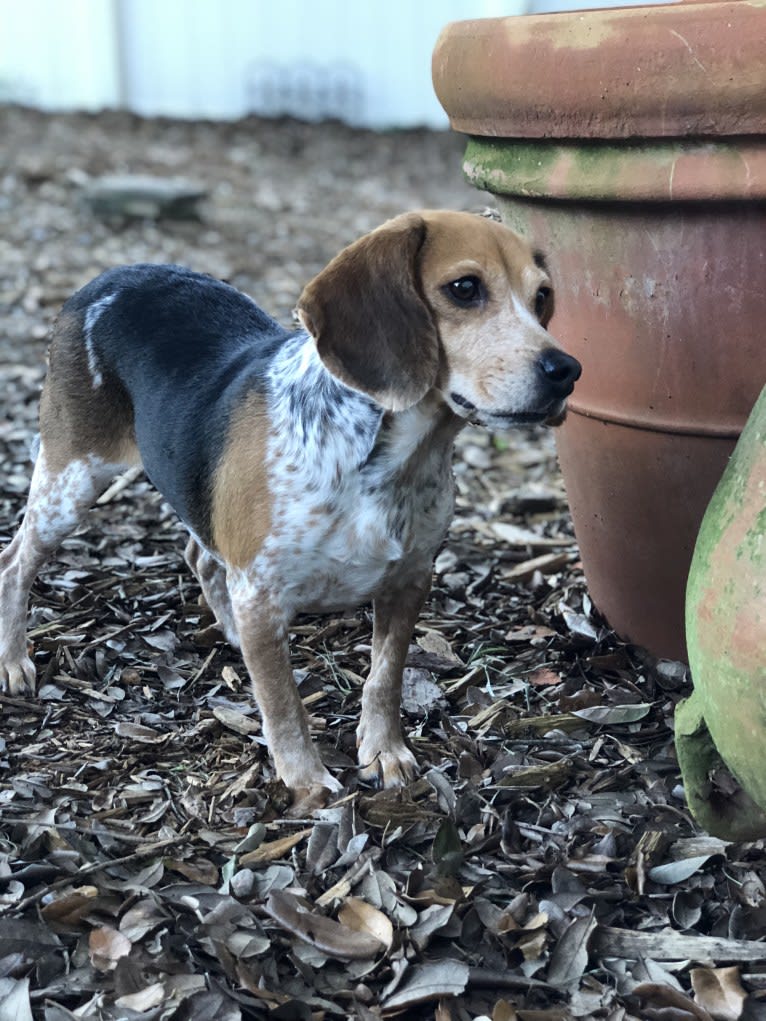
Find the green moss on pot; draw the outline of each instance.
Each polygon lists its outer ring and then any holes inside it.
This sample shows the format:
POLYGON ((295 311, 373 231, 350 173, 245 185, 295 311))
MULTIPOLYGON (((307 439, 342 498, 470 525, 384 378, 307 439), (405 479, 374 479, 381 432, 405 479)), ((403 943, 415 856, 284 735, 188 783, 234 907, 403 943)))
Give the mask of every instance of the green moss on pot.
POLYGON ((763 160, 763 149, 723 140, 648 140, 612 142, 589 139, 576 141, 509 139, 493 139, 474 137, 468 140, 463 167, 467 178, 474 186, 500 196, 588 201, 680 201, 741 199, 751 186, 752 158, 760 164, 763 160))
POLYGON ((766 835, 766 579, 766 388, 752 412, 728 466, 706 511, 696 544, 687 586, 686 635, 695 694, 679 707, 676 718, 676 741, 690 808, 701 823, 710 831, 734 840, 766 835), (718 755, 742 787, 746 796, 734 802, 718 799, 710 779, 718 755))

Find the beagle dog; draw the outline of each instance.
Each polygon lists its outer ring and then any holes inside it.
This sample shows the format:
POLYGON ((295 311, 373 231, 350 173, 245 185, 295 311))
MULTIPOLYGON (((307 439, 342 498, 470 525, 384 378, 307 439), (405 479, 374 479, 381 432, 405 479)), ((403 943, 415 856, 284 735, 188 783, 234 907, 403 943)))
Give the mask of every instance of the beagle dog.
POLYGON ((553 292, 543 257, 499 223, 466 212, 426 211, 399 215, 346 248, 304 288, 297 308, 302 328, 286 330, 236 288, 176 265, 136 265, 107 270, 66 302, 53 329, 40 412, 40 443, 22 527, 0 557, 0 689, 13 695, 34 690, 35 673, 24 636, 28 596, 36 572, 118 472, 138 463, 189 529, 186 558, 224 634, 242 653, 262 716, 263 731, 278 774, 299 799, 321 798, 342 787, 324 766, 309 736, 307 717, 292 676, 288 643, 289 624, 299 612, 326 612, 374 602, 371 672, 364 686, 357 738, 361 776, 389 787, 407 783, 416 772, 416 761, 403 736, 400 717, 402 674, 413 626, 430 587, 433 560, 453 516, 452 448, 456 434, 469 420, 496 429, 559 421, 580 370, 579 362, 559 349, 545 329, 553 311, 553 292))

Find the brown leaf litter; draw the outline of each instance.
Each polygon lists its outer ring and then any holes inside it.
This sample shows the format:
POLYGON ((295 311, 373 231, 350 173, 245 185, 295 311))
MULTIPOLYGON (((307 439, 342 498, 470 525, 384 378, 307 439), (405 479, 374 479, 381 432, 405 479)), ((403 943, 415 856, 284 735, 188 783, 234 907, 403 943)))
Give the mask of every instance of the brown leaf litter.
MULTIPOLYGON (((30 625, 40 682, 38 697, 0 697, 0 1021, 87 1019, 413 1018, 554 1021, 561 1019, 754 1019, 766 1017, 766 913, 762 843, 729 844, 698 832, 685 808, 673 746, 672 709, 689 685, 683 669, 654 662, 617 640, 589 602, 549 433, 497 435, 470 430, 462 439, 455 465, 460 501, 450 540, 437 559, 434 590, 409 649, 403 713, 423 774, 405 790, 378 792, 356 784, 354 731, 371 638, 370 612, 298 621, 293 630, 294 671, 324 757, 346 783, 346 794, 311 818, 295 819, 268 760, 242 662, 218 637, 181 558, 183 539, 173 514, 140 476, 119 481, 35 584, 30 625)), ((461 140, 424 131, 371 134, 342 127, 251 119, 234 124, 146 121, 124 114, 46 116, 21 109, 3 109, 0 187, 0 376, 3 382, 0 542, 7 542, 22 513, 47 329, 60 302, 107 265, 144 260, 181 262, 233 281, 286 321, 302 285, 340 246, 394 213, 420 206, 476 207, 482 201, 459 180, 461 140), (200 221, 98 217, 80 201, 84 187, 104 174, 193 177, 209 194, 200 221)))

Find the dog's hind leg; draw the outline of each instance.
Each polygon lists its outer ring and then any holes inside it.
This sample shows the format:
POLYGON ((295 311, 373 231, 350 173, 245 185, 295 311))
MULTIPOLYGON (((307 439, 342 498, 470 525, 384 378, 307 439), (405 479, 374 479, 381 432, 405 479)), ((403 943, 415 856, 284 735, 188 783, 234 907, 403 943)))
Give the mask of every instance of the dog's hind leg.
POLYGON ((190 536, 184 555, 187 563, 199 582, 204 599, 216 618, 217 623, 228 642, 235 648, 240 648, 240 642, 233 616, 232 606, 227 584, 225 570, 216 558, 201 546, 194 536, 190 536))
POLYGON ((35 671, 27 650, 25 631, 29 591, 38 571, 64 538, 79 524, 85 513, 116 472, 118 466, 111 464, 92 454, 72 459, 58 468, 51 468, 44 443, 40 447, 32 478, 26 513, 21 526, 14 539, 0 555, 0 690, 14 694, 34 690, 35 671))
POLYGON ((0 556, 0 690, 15 694, 34 689, 34 669, 27 650, 25 633, 27 605, 31 585, 41 566, 74 529, 114 475, 127 465, 140 463, 134 437, 132 406, 120 383, 99 367, 94 353, 88 349, 88 333, 81 316, 62 313, 54 327, 49 353, 49 368, 40 404, 40 447, 33 473, 25 517, 15 538, 0 556))

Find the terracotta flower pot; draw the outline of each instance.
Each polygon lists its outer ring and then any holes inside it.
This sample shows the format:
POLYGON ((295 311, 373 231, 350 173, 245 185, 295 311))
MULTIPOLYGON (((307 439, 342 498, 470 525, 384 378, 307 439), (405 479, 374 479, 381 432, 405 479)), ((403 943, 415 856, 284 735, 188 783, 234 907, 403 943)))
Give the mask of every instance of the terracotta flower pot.
POLYGON ((660 656, 685 660, 683 616, 685 582, 698 528, 706 506, 766 376, 766 82, 766 7, 739 0, 728 3, 685 4, 457 22, 444 29, 433 57, 434 85, 454 128, 469 135, 464 167, 472 183, 495 194, 503 219, 546 252, 556 284, 555 334, 584 367, 557 445, 590 593, 616 631, 660 656))
POLYGON ((751 415, 703 519, 689 575, 686 610, 687 641, 694 685, 693 695, 678 707, 675 718, 676 742, 688 803, 701 825, 710 832, 728 839, 750 839, 766 835, 766 719, 764 715, 764 687, 766 680, 766 388, 751 415), (717 791, 713 779, 723 760, 746 793, 733 792, 725 783, 717 791))

